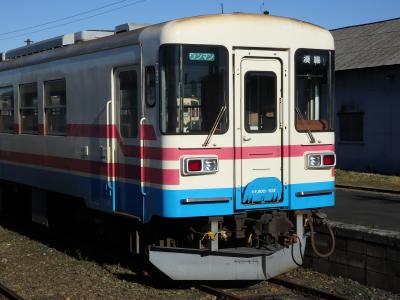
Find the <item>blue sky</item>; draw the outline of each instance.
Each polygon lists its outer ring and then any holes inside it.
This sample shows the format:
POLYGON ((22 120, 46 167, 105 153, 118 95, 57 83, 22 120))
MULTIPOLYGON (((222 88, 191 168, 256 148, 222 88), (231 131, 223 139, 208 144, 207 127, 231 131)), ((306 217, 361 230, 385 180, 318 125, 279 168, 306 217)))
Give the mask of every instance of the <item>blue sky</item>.
POLYGON ((400 0, 392 0, 274 0, 263 1, 247 0, 118 0, 75 0, 63 1, 45 0, 27 1, 3 0, 1 8, 0 29, 0 52, 24 45, 23 41, 30 37, 34 42, 66 33, 88 29, 113 29, 115 25, 128 22, 147 23, 156 23, 172 19, 195 15, 201 15, 221 12, 221 3, 223 4, 225 13, 234 12, 242 12, 259 13, 263 10, 269 10, 271 14, 291 17, 304 20, 330 29, 400 17, 400 0), (117 2, 119 3, 86 14, 82 14, 74 18, 67 18, 92 9, 96 9, 117 2), (66 18, 62 21, 52 23, 42 26, 38 25, 62 18, 66 18), (32 28, 22 31, 16 31, 23 28, 32 28), (114 11, 106 12, 115 9, 114 11))

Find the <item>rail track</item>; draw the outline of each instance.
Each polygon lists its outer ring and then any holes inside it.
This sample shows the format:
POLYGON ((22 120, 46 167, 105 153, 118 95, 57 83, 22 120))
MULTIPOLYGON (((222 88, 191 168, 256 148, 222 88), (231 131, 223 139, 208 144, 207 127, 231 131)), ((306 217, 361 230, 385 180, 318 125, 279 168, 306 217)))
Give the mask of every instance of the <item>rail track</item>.
POLYGON ((1 283, 0 284, 0 299, 15 300, 25 300, 15 292, 10 289, 1 283))
MULTIPOLYGON (((271 292, 271 289, 260 288, 256 293, 254 292, 250 295, 245 293, 249 288, 231 289, 225 289, 217 288, 207 285, 202 285, 198 288, 206 293, 216 296, 217 299, 222 300, 244 300, 279 299, 286 299, 287 294, 279 294, 271 292)), ((304 285, 298 281, 281 277, 269 279, 270 283, 290 289, 293 292, 300 294, 305 297, 308 297, 316 299, 337 300, 348 300, 348 298, 331 293, 321 290, 309 287, 304 285)))

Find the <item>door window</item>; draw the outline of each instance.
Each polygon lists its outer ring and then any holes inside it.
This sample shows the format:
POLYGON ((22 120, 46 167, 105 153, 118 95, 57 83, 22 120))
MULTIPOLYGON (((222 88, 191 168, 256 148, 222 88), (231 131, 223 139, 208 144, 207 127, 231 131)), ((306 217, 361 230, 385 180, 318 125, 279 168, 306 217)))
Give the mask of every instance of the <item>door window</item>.
POLYGON ((155 68, 152 66, 147 66, 145 72, 145 95, 146 105, 149 107, 154 107, 156 102, 156 77, 155 68))
POLYGON ((117 95, 119 103, 119 127, 121 136, 125 138, 136 138, 138 134, 138 123, 137 100, 137 74, 135 70, 128 70, 126 71, 122 71, 118 73, 118 84, 117 95))
POLYGON ((273 132, 276 130, 277 120, 277 88, 276 90, 277 82, 276 74, 272 72, 247 72, 245 76, 245 127, 247 132, 273 132))

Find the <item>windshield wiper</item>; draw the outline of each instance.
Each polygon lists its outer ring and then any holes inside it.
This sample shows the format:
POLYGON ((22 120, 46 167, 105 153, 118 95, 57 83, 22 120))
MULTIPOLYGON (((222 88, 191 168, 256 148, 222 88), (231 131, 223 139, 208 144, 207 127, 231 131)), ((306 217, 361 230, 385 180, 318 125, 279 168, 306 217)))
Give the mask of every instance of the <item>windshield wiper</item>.
POLYGON ((220 122, 227 108, 225 104, 224 106, 222 106, 218 115, 208 135, 206 139, 202 145, 203 147, 207 147, 210 142, 211 139, 216 130, 216 129, 220 122))
POLYGON ((306 128, 307 134, 310 140, 310 143, 315 143, 316 141, 313 135, 306 122, 306 121, 299 108, 296 105, 295 111, 296 109, 296 112, 301 120, 304 121, 304 124, 306 128))

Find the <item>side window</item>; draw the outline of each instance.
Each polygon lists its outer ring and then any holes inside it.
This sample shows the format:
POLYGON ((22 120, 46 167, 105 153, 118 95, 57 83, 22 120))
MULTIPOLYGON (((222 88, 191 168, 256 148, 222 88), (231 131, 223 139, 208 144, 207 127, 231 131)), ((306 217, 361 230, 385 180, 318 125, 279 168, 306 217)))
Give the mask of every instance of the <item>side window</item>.
POLYGON ((37 83, 31 83, 29 84, 24 84, 20 85, 19 89, 20 101, 20 111, 21 129, 21 133, 26 134, 38 134, 38 106, 37 83))
POLYGON ((137 84, 137 74, 135 70, 129 70, 125 71, 120 71, 117 78, 118 84, 117 94, 117 98, 119 102, 119 128, 121 136, 125 138, 133 138, 137 137, 138 133, 138 122, 137 97, 137 93, 138 89, 137 84))
POLYGON ((45 131, 47 135, 66 135, 66 84, 65 79, 56 80, 48 81, 44 83, 45 96, 45 131))
POLYGON ((155 68, 152 66, 148 66, 147 68, 146 66, 145 79, 145 95, 146 105, 149 107, 154 107, 154 106, 156 102, 156 87, 155 72, 155 68))
POLYGON ((14 95, 13 88, 12 86, 9 86, 5 87, 0 87, 0 132, 9 133, 14 133, 14 95))
POLYGON ((277 93, 276 89, 277 83, 277 79, 275 73, 271 72, 248 72, 245 76, 245 126, 247 132, 272 132, 276 130, 277 124, 277 93))

